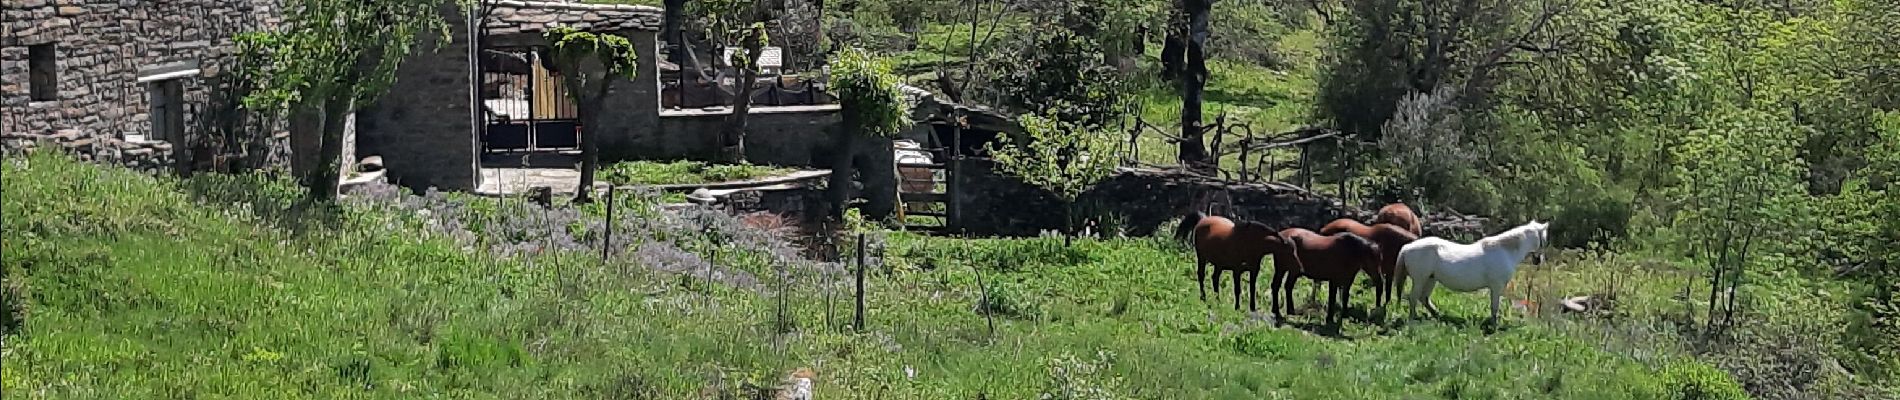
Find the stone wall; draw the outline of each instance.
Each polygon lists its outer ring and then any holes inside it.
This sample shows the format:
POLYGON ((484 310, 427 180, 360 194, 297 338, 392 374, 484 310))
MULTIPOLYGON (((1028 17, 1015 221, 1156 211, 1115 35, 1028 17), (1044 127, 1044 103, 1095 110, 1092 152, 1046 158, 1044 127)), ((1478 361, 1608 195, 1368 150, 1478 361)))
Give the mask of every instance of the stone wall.
MULTIPOLYGON (((828 167, 830 132, 841 121, 837 109, 833 108, 800 109, 794 112, 779 108, 755 108, 748 117, 748 131, 745 144, 748 161, 757 164, 828 167)), ((629 143, 630 147, 616 150, 633 158, 656 159, 711 159, 718 152, 720 128, 724 126, 728 113, 670 113, 661 115, 659 131, 635 131, 629 143)))
POLYGON ((424 40, 400 67, 394 85, 373 104, 362 109, 357 118, 359 153, 364 156, 378 155, 384 158, 388 177, 392 183, 418 190, 433 187, 443 190, 469 191, 478 187, 480 176, 477 155, 479 144, 477 135, 480 117, 476 108, 477 94, 472 84, 475 80, 475 52, 470 40, 474 35, 469 15, 452 1, 440 6, 440 14, 449 21, 450 39, 443 43, 436 35, 424 35, 424 40))
POLYGON ((99 0, 8 0, 0 4, 0 70, 0 133, 8 150, 19 150, 33 143, 47 143, 66 148, 88 159, 113 160, 136 165, 164 162, 174 144, 143 140, 127 140, 148 137, 152 131, 148 84, 138 82, 140 71, 161 67, 187 70, 195 63, 201 73, 182 76, 186 135, 199 138, 207 132, 207 115, 211 114, 207 80, 221 75, 218 65, 234 52, 233 36, 242 31, 265 29, 278 25, 279 3, 273 0, 181 0, 157 1, 99 0), (36 45, 53 46, 57 93, 52 100, 37 100, 31 95, 29 49, 36 45))
MULTIPOLYGON (((1299 227, 1314 229, 1334 219, 1359 214, 1332 199, 1286 185, 1231 182, 1177 171, 1123 168, 1115 175, 1081 196, 1078 216, 1107 216, 1129 235, 1147 235, 1166 224, 1170 227, 1188 212, 1211 208, 1215 214, 1260 221, 1276 228, 1299 227)), ((1041 189, 995 171, 993 161, 977 158, 966 158, 956 163, 955 225, 977 235, 1027 236, 1045 230, 1060 229, 1065 225, 1063 208, 1056 198, 1041 189)))

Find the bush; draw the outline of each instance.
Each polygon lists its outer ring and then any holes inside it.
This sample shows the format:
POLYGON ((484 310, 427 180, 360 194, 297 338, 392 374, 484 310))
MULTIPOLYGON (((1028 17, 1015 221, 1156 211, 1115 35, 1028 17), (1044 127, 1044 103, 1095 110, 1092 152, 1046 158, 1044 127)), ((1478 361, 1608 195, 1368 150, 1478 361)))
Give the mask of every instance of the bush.
POLYGON ((1051 360, 1047 363, 1050 382, 1049 387, 1039 397, 1043 400, 1088 400, 1125 398, 1123 387, 1124 379, 1108 370, 1113 363, 1113 354, 1105 351, 1098 351, 1094 359, 1084 359, 1069 354, 1051 360))
POLYGON ((985 296, 979 300, 978 311, 1014 318, 1027 319, 1033 319, 1041 314, 1041 304, 1035 300, 1035 296, 1018 284, 992 282, 987 285, 985 296))
POLYGON ((1558 199, 1563 202, 1560 210, 1553 220, 1553 225, 1561 227, 1553 232, 1553 245, 1562 247, 1579 248, 1592 244, 1605 245, 1626 235, 1634 209, 1627 193, 1612 192, 1605 190, 1589 190, 1570 197, 1558 199))
POLYGON ((1679 360, 1664 366, 1662 373, 1662 379, 1671 400, 1742 400, 1751 398, 1729 374, 1706 364, 1690 360, 1679 360))
POLYGON ((1879 284, 1867 293, 1855 306, 1853 320, 1848 331, 1850 346, 1859 357, 1855 361, 1859 369, 1868 371, 1873 376, 1891 381, 1900 381, 1900 281, 1885 277, 1891 281, 1879 284))

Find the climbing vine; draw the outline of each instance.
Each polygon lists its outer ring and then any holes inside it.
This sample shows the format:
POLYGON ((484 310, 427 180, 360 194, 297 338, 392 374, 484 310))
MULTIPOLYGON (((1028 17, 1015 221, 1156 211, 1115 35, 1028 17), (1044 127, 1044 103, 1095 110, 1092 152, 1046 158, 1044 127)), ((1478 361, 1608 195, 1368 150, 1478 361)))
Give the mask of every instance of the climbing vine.
POLYGON ((901 87, 899 78, 893 73, 891 64, 886 60, 877 58, 862 50, 855 48, 848 48, 837 52, 830 62, 832 91, 839 97, 845 121, 851 121, 853 133, 873 137, 893 137, 902 131, 909 123, 910 106, 901 87))

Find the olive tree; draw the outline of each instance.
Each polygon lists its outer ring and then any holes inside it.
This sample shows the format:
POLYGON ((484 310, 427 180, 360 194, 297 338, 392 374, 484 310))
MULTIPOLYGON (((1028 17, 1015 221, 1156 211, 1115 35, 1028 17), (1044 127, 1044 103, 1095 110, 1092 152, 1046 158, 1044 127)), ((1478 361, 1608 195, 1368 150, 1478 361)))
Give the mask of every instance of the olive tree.
POLYGON ((400 62, 419 47, 426 35, 435 35, 441 42, 448 39, 448 27, 442 11, 445 6, 459 5, 466 11, 468 2, 445 3, 439 0, 287 0, 283 6, 285 23, 275 30, 243 33, 237 36, 240 47, 252 50, 259 58, 256 87, 244 98, 244 105, 255 112, 320 115, 320 126, 313 131, 293 130, 292 134, 318 140, 317 165, 300 176, 312 200, 331 202, 338 196, 345 118, 383 93, 394 83, 400 62))
POLYGON ((554 69, 565 82, 570 96, 576 101, 578 117, 580 121, 582 159, 579 182, 575 202, 591 201, 595 173, 599 167, 599 118, 602 105, 613 83, 622 79, 632 79, 637 70, 637 58, 634 47, 627 38, 615 35, 584 32, 568 27, 558 27, 545 33, 546 40, 550 43, 554 69))
POLYGON ((740 163, 745 161, 745 148, 744 144, 754 84, 757 79, 759 70, 758 60, 769 41, 766 23, 772 17, 768 11, 776 4, 768 0, 701 0, 696 3, 704 17, 709 37, 716 38, 722 47, 738 47, 738 51, 727 61, 739 74, 735 79, 735 91, 728 118, 720 133, 721 143, 718 159, 724 162, 740 163))
POLYGON ((851 175, 861 171, 867 188, 877 190, 866 210, 869 217, 880 218, 888 216, 895 205, 895 167, 890 140, 910 125, 910 103, 901 87, 901 79, 893 73, 891 63, 859 49, 847 48, 836 52, 828 64, 831 68, 830 87, 840 101, 842 124, 834 134, 834 159, 828 194, 836 208, 832 211, 840 214, 850 195, 851 175))
POLYGON ((1094 187, 1112 174, 1115 166, 1114 143, 1110 136, 1088 129, 1080 124, 1034 114, 1019 118, 1025 132, 1024 140, 995 142, 990 150, 999 171, 1046 190, 1057 198, 1064 210, 1065 235, 1071 238, 1076 234, 1076 213, 1077 201, 1081 194, 1094 187))

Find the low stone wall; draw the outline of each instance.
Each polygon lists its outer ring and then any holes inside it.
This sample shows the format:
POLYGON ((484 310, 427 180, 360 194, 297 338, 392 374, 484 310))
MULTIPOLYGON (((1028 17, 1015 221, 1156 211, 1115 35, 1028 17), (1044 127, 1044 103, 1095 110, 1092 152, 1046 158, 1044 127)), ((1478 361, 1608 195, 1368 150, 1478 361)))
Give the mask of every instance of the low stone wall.
MULTIPOLYGON (((837 110, 832 108, 791 112, 779 112, 755 109, 748 117, 748 132, 745 138, 747 161, 756 164, 827 167, 830 140, 829 131, 841 121, 837 110)), ((615 149, 605 151, 623 158, 636 159, 688 159, 705 160, 716 156, 720 145, 720 132, 728 115, 724 113, 698 113, 692 114, 671 113, 660 115, 661 130, 653 131, 635 131, 629 139, 615 149)))
POLYGON ((67 129, 44 134, 24 132, 10 132, 0 133, 0 141, 4 141, 4 148, 10 152, 23 152, 49 150, 63 150, 83 161, 116 164, 147 173, 157 173, 175 170, 172 145, 168 143, 151 141, 131 142, 111 137, 92 137, 75 130, 67 129))
MULTIPOLYGON (((1147 235, 1166 224, 1170 227, 1187 213, 1211 207, 1216 214, 1260 221, 1276 228, 1299 227, 1314 229, 1334 219, 1359 214, 1335 200, 1287 185, 1232 182, 1177 171, 1123 168, 1115 175, 1082 195, 1077 216, 1083 218, 1104 218, 1115 222, 1128 235, 1147 235)), ((1032 236, 1043 230, 1060 229, 1065 225, 1063 208, 1054 196, 1041 189, 995 171, 994 162, 986 159, 968 158, 957 162, 956 225, 975 235, 1032 236)))

